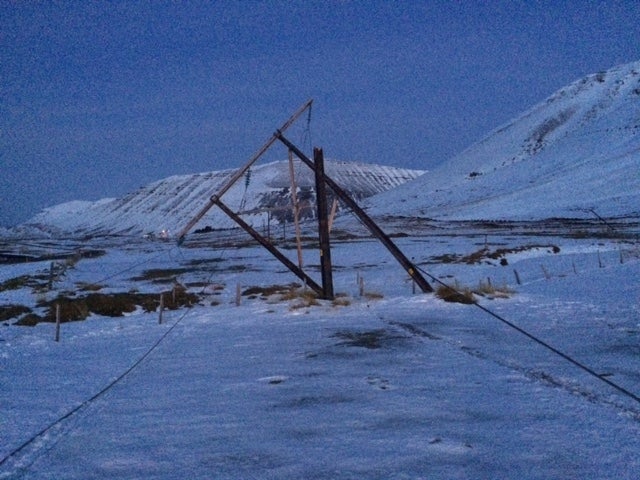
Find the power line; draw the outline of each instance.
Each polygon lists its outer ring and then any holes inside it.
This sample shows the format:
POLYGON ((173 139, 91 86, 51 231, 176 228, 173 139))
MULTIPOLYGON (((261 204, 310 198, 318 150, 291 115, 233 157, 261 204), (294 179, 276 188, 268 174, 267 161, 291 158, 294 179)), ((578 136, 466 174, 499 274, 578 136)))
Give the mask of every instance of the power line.
POLYGON ((186 316, 190 311, 188 308, 183 315, 134 363, 120 375, 94 395, 77 406, 51 423, 31 437, 0 460, 0 467, 11 458, 15 456, 39 438, 48 432, 53 428, 72 416, 85 407, 89 405, 107 392, 139 366, 162 342, 186 316))
MULTIPOLYGON (((476 300, 472 300, 471 304, 513 329, 524 335, 531 340, 549 350, 560 357, 586 372, 597 379, 607 384, 640 404, 640 396, 637 395, 597 373, 596 371, 542 340, 510 321, 487 308, 479 304, 476 300)), ((453 291, 458 294, 463 295, 458 290, 442 281, 437 278, 423 269, 417 266, 415 267, 435 282, 453 291)))

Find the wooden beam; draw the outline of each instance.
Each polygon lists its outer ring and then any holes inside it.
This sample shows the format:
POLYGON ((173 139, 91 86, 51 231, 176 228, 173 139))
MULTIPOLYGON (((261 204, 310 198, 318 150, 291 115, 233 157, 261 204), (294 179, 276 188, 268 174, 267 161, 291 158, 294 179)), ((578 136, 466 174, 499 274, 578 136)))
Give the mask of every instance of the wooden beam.
POLYGON ((323 292, 323 298, 329 300, 334 299, 330 242, 328 222, 328 212, 326 190, 326 184, 324 180, 324 158, 322 149, 314 148, 315 181, 319 239, 321 272, 323 292))
POLYGON ((304 111, 311 107, 313 99, 310 99, 297 110, 282 126, 258 151, 242 168, 238 169, 228 181, 214 194, 210 197, 208 201, 203 207, 187 224, 178 234, 178 244, 182 243, 186 235, 216 203, 216 200, 223 196, 246 172, 268 149, 277 140, 277 133, 284 131, 290 127, 304 111))
MULTIPOLYGON (((369 230, 389 251, 421 289, 425 293, 433 292, 433 288, 419 272, 414 265, 382 230, 364 211, 338 184, 325 174, 324 179, 326 183, 334 192, 353 212, 369 230)), ((315 170, 314 162, 308 158, 305 154, 292 143, 279 131, 276 134, 278 139, 285 145, 304 163, 313 170, 315 170)))
POLYGON ((293 263, 284 255, 269 241, 257 232, 240 217, 237 215, 218 198, 214 200, 216 205, 250 235, 271 253, 292 272, 302 280, 320 296, 324 295, 323 288, 319 285, 300 268, 293 263))

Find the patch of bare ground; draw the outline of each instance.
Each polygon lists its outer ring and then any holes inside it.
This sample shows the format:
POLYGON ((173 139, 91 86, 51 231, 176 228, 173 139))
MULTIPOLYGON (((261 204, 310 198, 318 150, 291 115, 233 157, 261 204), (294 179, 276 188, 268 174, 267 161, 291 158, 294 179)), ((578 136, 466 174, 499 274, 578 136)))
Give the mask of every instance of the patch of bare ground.
POLYGON ((491 260, 498 260, 500 264, 505 266, 509 264, 506 256, 532 250, 545 249, 550 253, 556 254, 560 252, 560 246, 549 244, 545 245, 539 244, 530 244, 517 247, 509 248, 502 248, 492 249, 486 246, 468 255, 454 254, 447 254, 431 257, 428 263, 432 264, 437 263, 462 263, 471 265, 478 264, 483 262, 491 264, 491 260))
POLYGON ((268 286, 251 286, 245 289, 242 293, 242 295, 252 299, 260 297, 266 299, 274 295, 289 295, 302 287, 302 285, 295 282, 283 285, 276 284, 268 286))
POLYGON ((0 321, 4 322, 5 321, 20 317, 31 312, 31 309, 25 306, 21 305, 15 305, 4 305, 0 306, 0 321))
MULTIPOLYGON (((42 322, 56 322, 56 309, 59 308, 61 322, 67 322, 85 320, 90 314, 112 317, 120 317, 133 312, 140 307, 146 312, 156 311, 160 304, 160 293, 145 293, 129 292, 104 294, 96 292, 81 297, 74 297, 61 295, 54 299, 38 303, 38 307, 45 309, 45 313, 41 316, 30 312, 20 318, 14 325, 23 326, 33 326, 42 322)), ((191 307, 199 301, 199 297, 183 288, 175 288, 171 290, 162 292, 164 309, 174 310, 183 307, 191 307)))
POLYGON ((346 330, 338 331, 331 336, 340 340, 338 346, 358 347, 368 349, 379 349, 388 346, 398 345, 398 342, 406 341, 408 337, 383 329, 377 329, 373 330, 360 331, 346 330))

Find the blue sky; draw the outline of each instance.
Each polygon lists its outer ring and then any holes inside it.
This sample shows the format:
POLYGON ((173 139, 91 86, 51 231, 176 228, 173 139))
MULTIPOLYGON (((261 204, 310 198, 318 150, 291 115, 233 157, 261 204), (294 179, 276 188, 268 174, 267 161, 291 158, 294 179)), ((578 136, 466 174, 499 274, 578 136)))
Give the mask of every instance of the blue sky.
MULTIPOLYGON (((0 16, 0 226, 22 222, 45 207, 75 199, 92 200, 123 195, 145 184, 171 175, 240 167, 305 100, 314 98, 310 133, 313 145, 324 147, 325 157, 424 169, 433 168, 565 85, 585 75, 640 59, 640 1, 592 2, 584 1, 398 2, 360 1, 74 2, 1 2, 0 16)), ((266 159, 285 159, 286 151, 277 147, 266 159)), ((302 132, 291 131, 292 140, 302 142, 302 132)))

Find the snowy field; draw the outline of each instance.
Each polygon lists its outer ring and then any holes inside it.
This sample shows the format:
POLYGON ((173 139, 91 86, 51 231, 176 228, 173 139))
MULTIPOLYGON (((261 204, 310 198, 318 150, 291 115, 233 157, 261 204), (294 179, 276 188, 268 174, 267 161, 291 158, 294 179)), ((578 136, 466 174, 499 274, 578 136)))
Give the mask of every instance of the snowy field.
MULTIPOLYGON (((432 294, 414 293, 405 273, 380 244, 368 238, 333 243, 334 283, 340 299, 307 306, 303 297, 244 295, 237 306, 237 289, 290 284, 298 279, 257 245, 239 248, 116 239, 91 242, 82 246, 106 251, 106 255, 78 260, 53 281, 51 290, 34 294, 33 286, 0 290, 0 305, 21 304, 39 311, 35 302, 71 292, 80 297, 79 285, 100 284, 102 292, 159 292, 170 287, 147 273, 160 268, 202 298, 197 306, 164 311, 162 325, 158 313, 139 309, 122 317, 91 316, 84 321, 62 323, 60 342, 54 342, 55 327, 51 322, 23 328, 6 319, 0 329, 0 479, 506 479, 640 479, 640 245, 633 235, 624 240, 583 235, 525 235, 476 231, 396 238, 398 246, 423 269, 446 283, 473 288, 491 283, 506 299, 475 295, 478 303, 600 375, 595 377, 472 304, 447 303, 432 294), (496 259, 485 255, 503 249, 496 259), (615 383, 631 396, 601 380, 615 383)), ((7 286, 17 277, 47 274, 51 261, 0 264, 0 284, 7 286)), ((73 242, 13 242, 1 247, 26 254, 54 254, 76 246, 73 242)), ((318 278, 316 252, 307 248, 304 258, 313 277, 318 278)))

